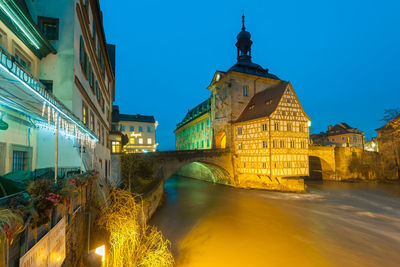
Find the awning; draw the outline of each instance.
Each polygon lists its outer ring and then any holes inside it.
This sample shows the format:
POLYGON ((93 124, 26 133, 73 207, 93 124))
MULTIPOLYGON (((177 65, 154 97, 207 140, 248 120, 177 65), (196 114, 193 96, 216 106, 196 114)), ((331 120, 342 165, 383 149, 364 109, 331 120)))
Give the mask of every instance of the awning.
POLYGON ((99 141, 95 134, 89 129, 65 106, 53 95, 45 90, 44 86, 28 72, 18 65, 13 58, 4 48, 0 47, 0 104, 6 107, 26 115, 34 120, 34 124, 39 127, 47 127, 56 130, 55 125, 58 125, 60 133, 71 137, 75 137, 87 143, 93 144, 99 141))

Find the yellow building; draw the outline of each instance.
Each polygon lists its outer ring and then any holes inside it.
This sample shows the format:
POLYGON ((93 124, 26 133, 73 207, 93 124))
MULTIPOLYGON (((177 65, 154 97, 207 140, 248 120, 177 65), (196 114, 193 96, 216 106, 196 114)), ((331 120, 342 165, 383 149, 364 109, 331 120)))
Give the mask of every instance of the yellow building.
POLYGON ((206 149, 210 149, 212 146, 211 130, 210 117, 210 99, 206 100, 188 112, 182 122, 177 124, 177 128, 174 132, 175 134, 175 138, 176 150, 183 150, 206 149))
POLYGON ((254 174, 259 176, 280 177, 303 176, 308 176, 308 141, 309 137, 308 126, 310 119, 305 113, 290 83, 282 81, 278 84, 256 94, 251 99, 242 113, 233 125, 233 141, 234 145, 233 150, 237 157, 236 161, 238 174, 254 174))
POLYGON ((179 124, 176 132, 176 150, 189 149, 198 149, 197 142, 200 138, 197 134, 196 122, 206 119, 210 121, 211 148, 218 149, 230 149, 233 154, 233 160, 239 184, 256 179, 258 183, 273 183, 282 184, 281 177, 309 176, 308 159, 308 151, 310 119, 304 111, 290 83, 282 80, 251 60, 251 34, 245 29, 244 16, 242 30, 237 36, 237 62, 227 71, 216 71, 208 88, 211 94, 209 111, 198 116, 192 116, 192 111, 189 112, 184 121, 179 124))

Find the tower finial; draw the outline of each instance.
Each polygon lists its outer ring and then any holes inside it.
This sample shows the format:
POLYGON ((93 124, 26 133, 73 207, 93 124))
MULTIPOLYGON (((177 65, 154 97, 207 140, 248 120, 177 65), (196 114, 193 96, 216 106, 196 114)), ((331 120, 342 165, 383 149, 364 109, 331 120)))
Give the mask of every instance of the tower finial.
POLYGON ((243 30, 247 29, 245 27, 245 16, 243 11, 242 18, 242 30, 243 30))

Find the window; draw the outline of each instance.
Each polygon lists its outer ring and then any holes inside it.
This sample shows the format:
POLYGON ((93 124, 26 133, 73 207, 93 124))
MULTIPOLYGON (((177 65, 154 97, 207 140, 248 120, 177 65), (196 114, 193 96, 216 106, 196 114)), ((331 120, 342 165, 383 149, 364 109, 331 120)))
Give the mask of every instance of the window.
POLYGON ((40 81, 44 86, 47 92, 48 92, 52 93, 53 91, 53 81, 51 80, 40 80, 40 81))
POLYGON ((96 27, 94 22, 93 20, 92 27, 92 36, 94 44, 94 47, 96 47, 96 27))
POLYGON ((196 148, 199 148, 199 142, 197 140, 196 144, 196 148))
POLYGON ((134 132, 134 126, 130 126, 130 132, 134 132))
POLYGON ((28 162, 27 156, 27 152, 25 151, 13 151, 13 158, 12 167, 12 171, 19 171, 26 170, 27 168, 27 160, 28 162))
POLYGON ((291 99, 287 99, 287 103, 291 103, 291 99))
POLYGON ((7 34, 3 31, 0 28, 0 45, 7 49, 7 34))
POLYGON ((30 72, 31 70, 31 61, 28 56, 27 56, 22 52, 19 49, 15 48, 15 57, 14 55, 15 60, 21 67, 30 72))
POLYGON ((264 161, 262 164, 262 168, 264 168, 265 169, 267 165, 264 161))
POLYGON ((293 141, 290 141, 290 146, 291 148, 295 148, 295 141, 291 140, 293 141))
POLYGON ((207 119, 207 128, 209 128, 209 119, 207 119))
POLYGON ((197 128, 197 132, 199 132, 199 124, 197 124, 196 127, 197 128))
POLYGON ((275 126, 275 131, 279 131, 279 123, 275 123, 274 128, 275 126))
POLYGON ((247 86, 243 86, 243 96, 248 96, 248 87, 247 86))
POLYGON ((293 112, 293 116, 297 116, 297 113, 295 112, 293 112))
POLYGON ((225 88, 224 91, 224 96, 227 97, 227 88, 225 88))
POLYGON ((282 114, 283 116, 287 114, 286 113, 285 111, 282 111, 282 114))
POLYGON ((125 131, 125 126, 123 125, 120 126, 120 131, 123 132, 125 131))
POLYGON ((238 135, 242 135, 242 128, 240 127, 237 128, 237 133, 238 135))
POLYGON ((147 138, 147 144, 152 144, 152 139, 151 138, 147 138))
POLYGON ((116 141, 112 141, 112 153, 120 153, 121 148, 120 146, 120 142, 116 141))
POLYGON ((262 131, 267 131, 267 124, 262 124, 262 131))
POLYGON ((80 58, 80 63, 82 67, 84 64, 84 45, 82 36, 80 36, 80 48, 79 52, 80 58))
POLYGON ((201 125, 201 130, 204 130, 204 122, 202 122, 201 125))
POLYGON ((209 141, 209 139, 207 139, 207 147, 209 147, 210 146, 209 141))
POLYGON ((91 111, 90 118, 90 128, 94 133, 95 131, 95 122, 93 113, 91 111))
POLYGON ((132 137, 130 138, 129 139, 129 143, 131 144, 135 144, 135 139, 136 138, 132 137))
POLYGON ((305 141, 302 141, 301 144, 301 148, 306 148, 306 146, 305 141))
POLYGON ((277 141, 275 140, 273 140, 273 148, 277 148, 277 141))
POLYGON ((289 122, 287 125, 287 131, 292 131, 292 126, 289 122))
POLYGON ((267 144, 269 143, 267 141, 263 141, 263 148, 267 148, 269 146, 267 144))
POLYGON ((285 148, 285 142, 286 141, 282 140, 280 142, 280 148, 285 148))
POLYGON ((93 86, 93 82, 92 77, 93 79, 92 66, 90 61, 89 64, 89 70, 88 74, 89 84, 92 89, 93 86))
POLYGON ((265 103, 267 105, 273 104, 272 103, 272 99, 268 99, 265 103))
POLYGON ((139 126, 139 132, 143 132, 143 127, 141 126, 139 126))
POLYGON ((304 126, 302 125, 299 126, 299 131, 302 132, 304 132, 304 126))
POLYGON ((201 148, 204 148, 204 140, 202 140, 201 143, 201 148))
POLYGON ((82 103, 82 121, 87 127, 88 123, 88 109, 85 103, 82 103))
POLYGON ((55 18, 39 17, 38 18, 38 25, 40 29, 46 38, 50 41, 55 41, 59 39, 59 19, 55 18))
POLYGON ((149 126, 147 126, 147 132, 150 132, 148 133, 152 132, 151 127, 149 126))
POLYGON ((143 138, 139 138, 139 144, 143 144, 143 138))

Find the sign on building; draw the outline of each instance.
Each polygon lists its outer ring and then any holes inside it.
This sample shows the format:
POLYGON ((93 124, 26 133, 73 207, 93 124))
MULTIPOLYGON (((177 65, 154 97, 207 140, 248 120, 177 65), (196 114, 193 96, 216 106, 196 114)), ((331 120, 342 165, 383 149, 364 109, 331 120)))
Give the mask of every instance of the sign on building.
POLYGON ((20 259, 20 267, 57 267, 61 266, 65 258, 65 239, 66 221, 65 217, 58 222, 56 226, 52 229, 34 246, 23 256, 20 259))

